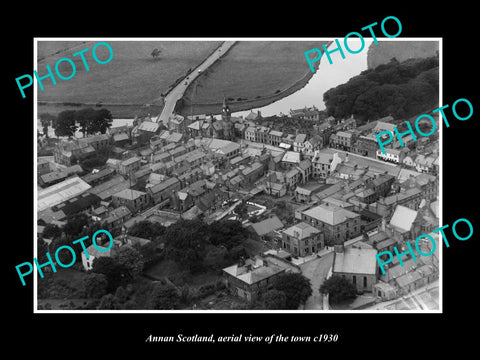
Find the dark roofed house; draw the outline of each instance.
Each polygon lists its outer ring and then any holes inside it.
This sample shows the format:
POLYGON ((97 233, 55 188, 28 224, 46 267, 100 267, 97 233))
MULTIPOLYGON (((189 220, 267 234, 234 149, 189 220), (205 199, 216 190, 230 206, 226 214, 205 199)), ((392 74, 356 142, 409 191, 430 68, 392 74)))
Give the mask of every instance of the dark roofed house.
POLYGON ((297 186, 295 192, 295 198, 297 202, 306 203, 310 202, 312 200, 312 196, 326 187, 330 187, 331 185, 332 184, 327 184, 327 185, 319 183, 311 183, 300 186, 297 186))
POLYGON ((141 160, 140 158, 135 156, 125 160, 120 163, 118 169, 120 174, 125 175, 129 175, 139 169, 141 165, 141 160))
POLYGON ((269 218, 262 221, 256 223, 252 223, 250 226, 259 237, 265 240, 272 237, 274 232, 281 229, 285 226, 277 216, 274 216, 269 218))
POLYGON ((270 255, 259 255, 254 258, 246 260, 223 269, 223 275, 226 279, 227 283, 227 287, 232 294, 253 302, 261 294, 269 289, 277 277, 285 273, 298 273, 302 271, 299 268, 288 261, 276 256, 270 255))
POLYGON ((37 174, 40 175, 42 175, 51 172, 50 165, 50 161, 47 161, 49 160, 43 158, 39 158, 38 160, 37 158, 37 174))
POLYGON ((80 165, 73 165, 58 171, 50 172, 39 176, 38 179, 39 185, 43 187, 51 186, 64 180, 70 176, 83 173, 84 171, 80 165))
POLYGON ((121 133, 115 133, 112 137, 113 142, 116 146, 121 147, 122 147, 130 143, 130 137, 128 133, 127 132, 123 132, 121 133))
POLYGON ((155 204, 158 204, 171 199, 174 191, 179 191, 181 186, 180 182, 177 178, 173 177, 167 179, 160 183, 148 188, 147 191, 149 193, 155 204))
POLYGON ((87 192, 81 195, 79 195, 60 204, 54 206, 52 209, 54 212, 61 211, 67 216, 73 215, 74 214, 79 213, 99 204, 101 200, 97 195, 93 194, 87 192))
POLYGON ((131 218, 132 215, 130 210, 125 206, 121 206, 109 212, 107 217, 104 220, 107 224, 113 227, 115 227, 119 226, 124 222, 131 218))
POLYGON ((312 152, 316 150, 321 150, 319 149, 323 148, 324 143, 323 141, 323 137, 319 135, 315 135, 305 142, 305 150, 312 152))
POLYGON ((112 195, 122 190, 130 187, 130 182, 126 180, 120 175, 115 175, 110 179, 97 185, 89 190, 89 192, 97 195, 104 201, 109 200, 112 195))
POLYGON ((68 177, 67 173, 63 171, 53 171, 55 172, 50 172, 39 176, 38 178, 38 182, 40 186, 45 187, 53 185, 60 182, 64 180, 68 177))
POLYGON ((144 209, 148 206, 149 198, 148 194, 144 192, 131 189, 124 189, 112 195, 112 202, 115 207, 125 206, 133 213, 137 212, 144 209))
POLYGON ((53 151, 54 157, 54 161, 59 164, 67 166, 73 165, 84 158, 95 153, 95 148, 89 144, 85 142, 80 142, 77 140, 67 140, 56 143, 53 151))
POLYGON ((100 135, 95 135, 82 138, 80 138, 77 140, 79 144, 87 144, 91 146, 96 150, 98 150, 106 148, 110 145, 110 136, 107 134, 98 134, 100 135))
POLYGON ((260 120, 262 117, 260 110, 255 113, 252 109, 251 112, 244 118, 247 120, 253 121, 260 120))
POLYGON ((132 131, 132 136, 134 139, 134 141, 143 144, 147 144, 153 136, 158 135, 160 131, 160 123, 149 121, 143 121, 139 126, 132 131))
POLYGON ((115 173, 115 169, 114 169, 110 167, 106 167, 106 168, 99 170, 100 171, 90 173, 82 177, 83 180, 89 184, 89 185, 94 186, 98 184, 111 178, 115 173))

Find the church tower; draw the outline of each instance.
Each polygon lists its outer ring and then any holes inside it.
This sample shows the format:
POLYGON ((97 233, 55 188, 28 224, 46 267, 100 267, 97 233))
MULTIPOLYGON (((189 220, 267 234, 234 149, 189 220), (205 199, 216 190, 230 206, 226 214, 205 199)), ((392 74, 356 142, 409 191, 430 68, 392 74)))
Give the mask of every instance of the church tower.
POLYGON ((229 140, 233 138, 232 124, 231 119, 231 111, 228 105, 227 99, 226 98, 224 94, 222 110, 222 115, 224 134, 224 139, 229 140))
POLYGON ((227 100, 225 96, 225 94, 223 99, 222 114, 222 119, 225 120, 230 120, 231 112, 230 108, 229 108, 227 100))

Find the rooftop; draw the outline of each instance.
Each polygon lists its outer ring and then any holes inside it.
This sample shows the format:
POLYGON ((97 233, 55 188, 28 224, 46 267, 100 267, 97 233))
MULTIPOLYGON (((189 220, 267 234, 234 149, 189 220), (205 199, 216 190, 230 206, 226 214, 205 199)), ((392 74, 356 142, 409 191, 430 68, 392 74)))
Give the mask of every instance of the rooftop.
POLYGON ((276 215, 272 217, 256 223, 251 224, 251 226, 256 233, 260 236, 266 235, 267 234, 275 230, 278 230, 284 227, 283 223, 280 220, 276 215))
POLYGON ((342 253, 335 253, 333 268, 333 273, 365 274, 376 274, 377 268, 377 258, 376 260, 377 249, 359 248, 353 246, 351 247, 346 247, 342 253))
POLYGON ((302 213, 317 220, 330 225, 337 225, 343 223, 348 220, 355 218, 360 217, 360 215, 351 211, 345 209, 335 205, 321 204, 317 206, 307 210, 302 213))
POLYGON ((134 157, 129 158, 121 162, 122 167, 123 166, 127 166, 136 162, 139 162, 141 159, 138 157, 134 156, 134 157))
POLYGON ((114 194, 113 196, 121 198, 128 200, 134 200, 140 197, 145 195, 145 193, 143 192, 131 189, 124 189, 114 194))
POLYGON ((284 230, 283 229, 283 233, 301 240, 301 239, 305 239, 311 237, 312 235, 320 233, 321 231, 308 224, 304 222, 300 222, 300 223, 294 225, 284 230))
POLYGON ((397 205, 397 206, 391 219, 389 224, 402 231, 402 232, 411 231, 412 225, 416 218, 418 213, 416 211, 401 205, 397 205))
POLYGON ((298 134, 295 138, 294 142, 295 141, 297 143, 302 143, 306 141, 306 136, 308 135, 304 134, 298 134))
POLYGON ((125 206, 121 206, 117 208, 111 211, 110 210, 109 216, 104 220, 108 223, 110 223, 120 219, 131 214, 131 211, 125 206))
POLYGON ((294 268, 288 261, 284 260, 279 257, 270 255, 266 255, 262 256, 258 256, 253 259, 247 259, 244 265, 236 264, 223 269, 223 271, 250 285, 251 285, 267 278, 285 271, 295 270, 294 268))
POLYGON ((177 184, 175 183, 179 183, 179 181, 177 178, 173 177, 168 179, 158 184, 155 184, 152 188, 151 186, 150 190, 152 193, 156 193, 164 190, 171 186, 177 184))
POLYGON ((282 159, 283 162, 299 163, 300 161, 300 153, 291 151, 286 151, 282 159))
POLYGON ((138 130, 141 130, 151 132, 156 132, 159 128, 160 124, 158 123, 153 122, 149 121, 144 121, 138 126, 138 130))
POLYGON ((65 180, 59 183, 38 191, 37 196, 37 211, 41 211, 47 208, 51 207, 76 196, 82 193, 91 188, 91 186, 77 176, 70 178, 65 180))

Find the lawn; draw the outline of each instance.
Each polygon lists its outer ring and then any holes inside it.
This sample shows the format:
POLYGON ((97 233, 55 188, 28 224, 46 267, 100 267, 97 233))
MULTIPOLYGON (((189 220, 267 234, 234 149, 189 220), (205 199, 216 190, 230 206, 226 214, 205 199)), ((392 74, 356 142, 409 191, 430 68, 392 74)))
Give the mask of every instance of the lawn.
MULTIPOLYGON (((237 111, 251 108, 263 106, 289 94, 287 90, 293 87, 295 91, 305 85, 313 74, 310 69, 305 57, 304 52, 313 48, 321 48, 325 41, 240 41, 231 48, 228 53, 197 78, 187 90, 184 99, 189 103, 195 103, 193 113, 220 112, 224 95, 236 101, 230 101, 230 107, 233 111, 237 111), (281 95, 277 92, 286 92, 281 95)), ((190 107, 185 107, 181 113, 190 114, 190 107)))
MULTIPOLYGON (((61 58, 68 57, 74 61, 76 68, 76 75, 69 80, 57 79, 57 85, 53 85, 50 79, 44 80, 44 91, 38 91, 38 102, 61 102, 95 104, 99 102, 110 104, 142 105, 147 104, 159 105, 161 97, 178 78, 184 76, 189 69, 195 67, 220 45, 220 41, 116 41, 108 40, 108 44, 112 47, 114 54, 112 59, 109 63, 103 64, 96 63, 92 56, 91 50, 98 41, 78 42, 64 42, 42 41, 38 42, 38 52, 39 56, 38 71, 40 76, 46 74, 46 65, 50 65, 54 72, 55 63, 61 58), (87 47, 89 51, 85 53, 85 59, 91 70, 86 71, 80 56, 71 57, 72 54, 87 47), (155 60, 150 54, 154 48, 160 49, 162 54, 155 60)), ((98 46, 96 53, 99 59, 107 59, 109 55, 108 50, 103 46, 98 46)), ((71 73, 71 68, 67 61, 60 64, 60 72, 66 76, 71 73)), ((112 105, 107 106, 116 117, 116 110, 112 105)), ((121 115, 126 116, 124 107, 121 115)), ((43 112, 42 107, 39 107, 39 112, 43 112)))

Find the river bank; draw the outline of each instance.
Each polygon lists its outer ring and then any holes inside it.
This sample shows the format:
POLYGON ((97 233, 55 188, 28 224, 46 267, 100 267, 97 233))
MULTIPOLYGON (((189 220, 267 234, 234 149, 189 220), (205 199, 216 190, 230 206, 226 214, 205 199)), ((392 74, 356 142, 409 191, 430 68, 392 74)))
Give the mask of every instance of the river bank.
MULTIPOLYGON (((290 56, 296 56, 296 60, 279 65, 284 67, 285 75, 292 71, 292 65, 297 73, 304 68, 303 74, 298 79, 292 79, 290 83, 285 84, 285 79, 279 80, 278 72, 273 76, 260 72, 259 68, 266 70, 265 61, 259 61, 254 55, 254 51, 250 49, 234 49, 238 52, 230 58, 227 58, 212 66, 204 77, 197 82, 198 88, 193 84, 184 96, 182 105, 179 109, 179 113, 185 116, 195 114, 220 114, 222 107, 224 94, 227 98, 231 111, 235 112, 263 107, 278 101, 304 88, 316 73, 321 63, 315 62, 315 74, 310 71, 303 52, 290 50, 290 56), (212 102, 196 100, 203 97, 217 100, 212 102), (253 52, 249 54, 237 53, 249 50, 253 52), (262 81, 258 81, 258 74, 263 74, 262 81), (245 71, 245 66, 250 66, 250 71, 245 71), (297 62, 300 54, 303 62, 297 62), (253 57, 250 64, 248 56, 253 57)), ((327 47, 333 42, 324 41, 327 47)), ((281 46, 274 42, 274 46, 281 46)))

